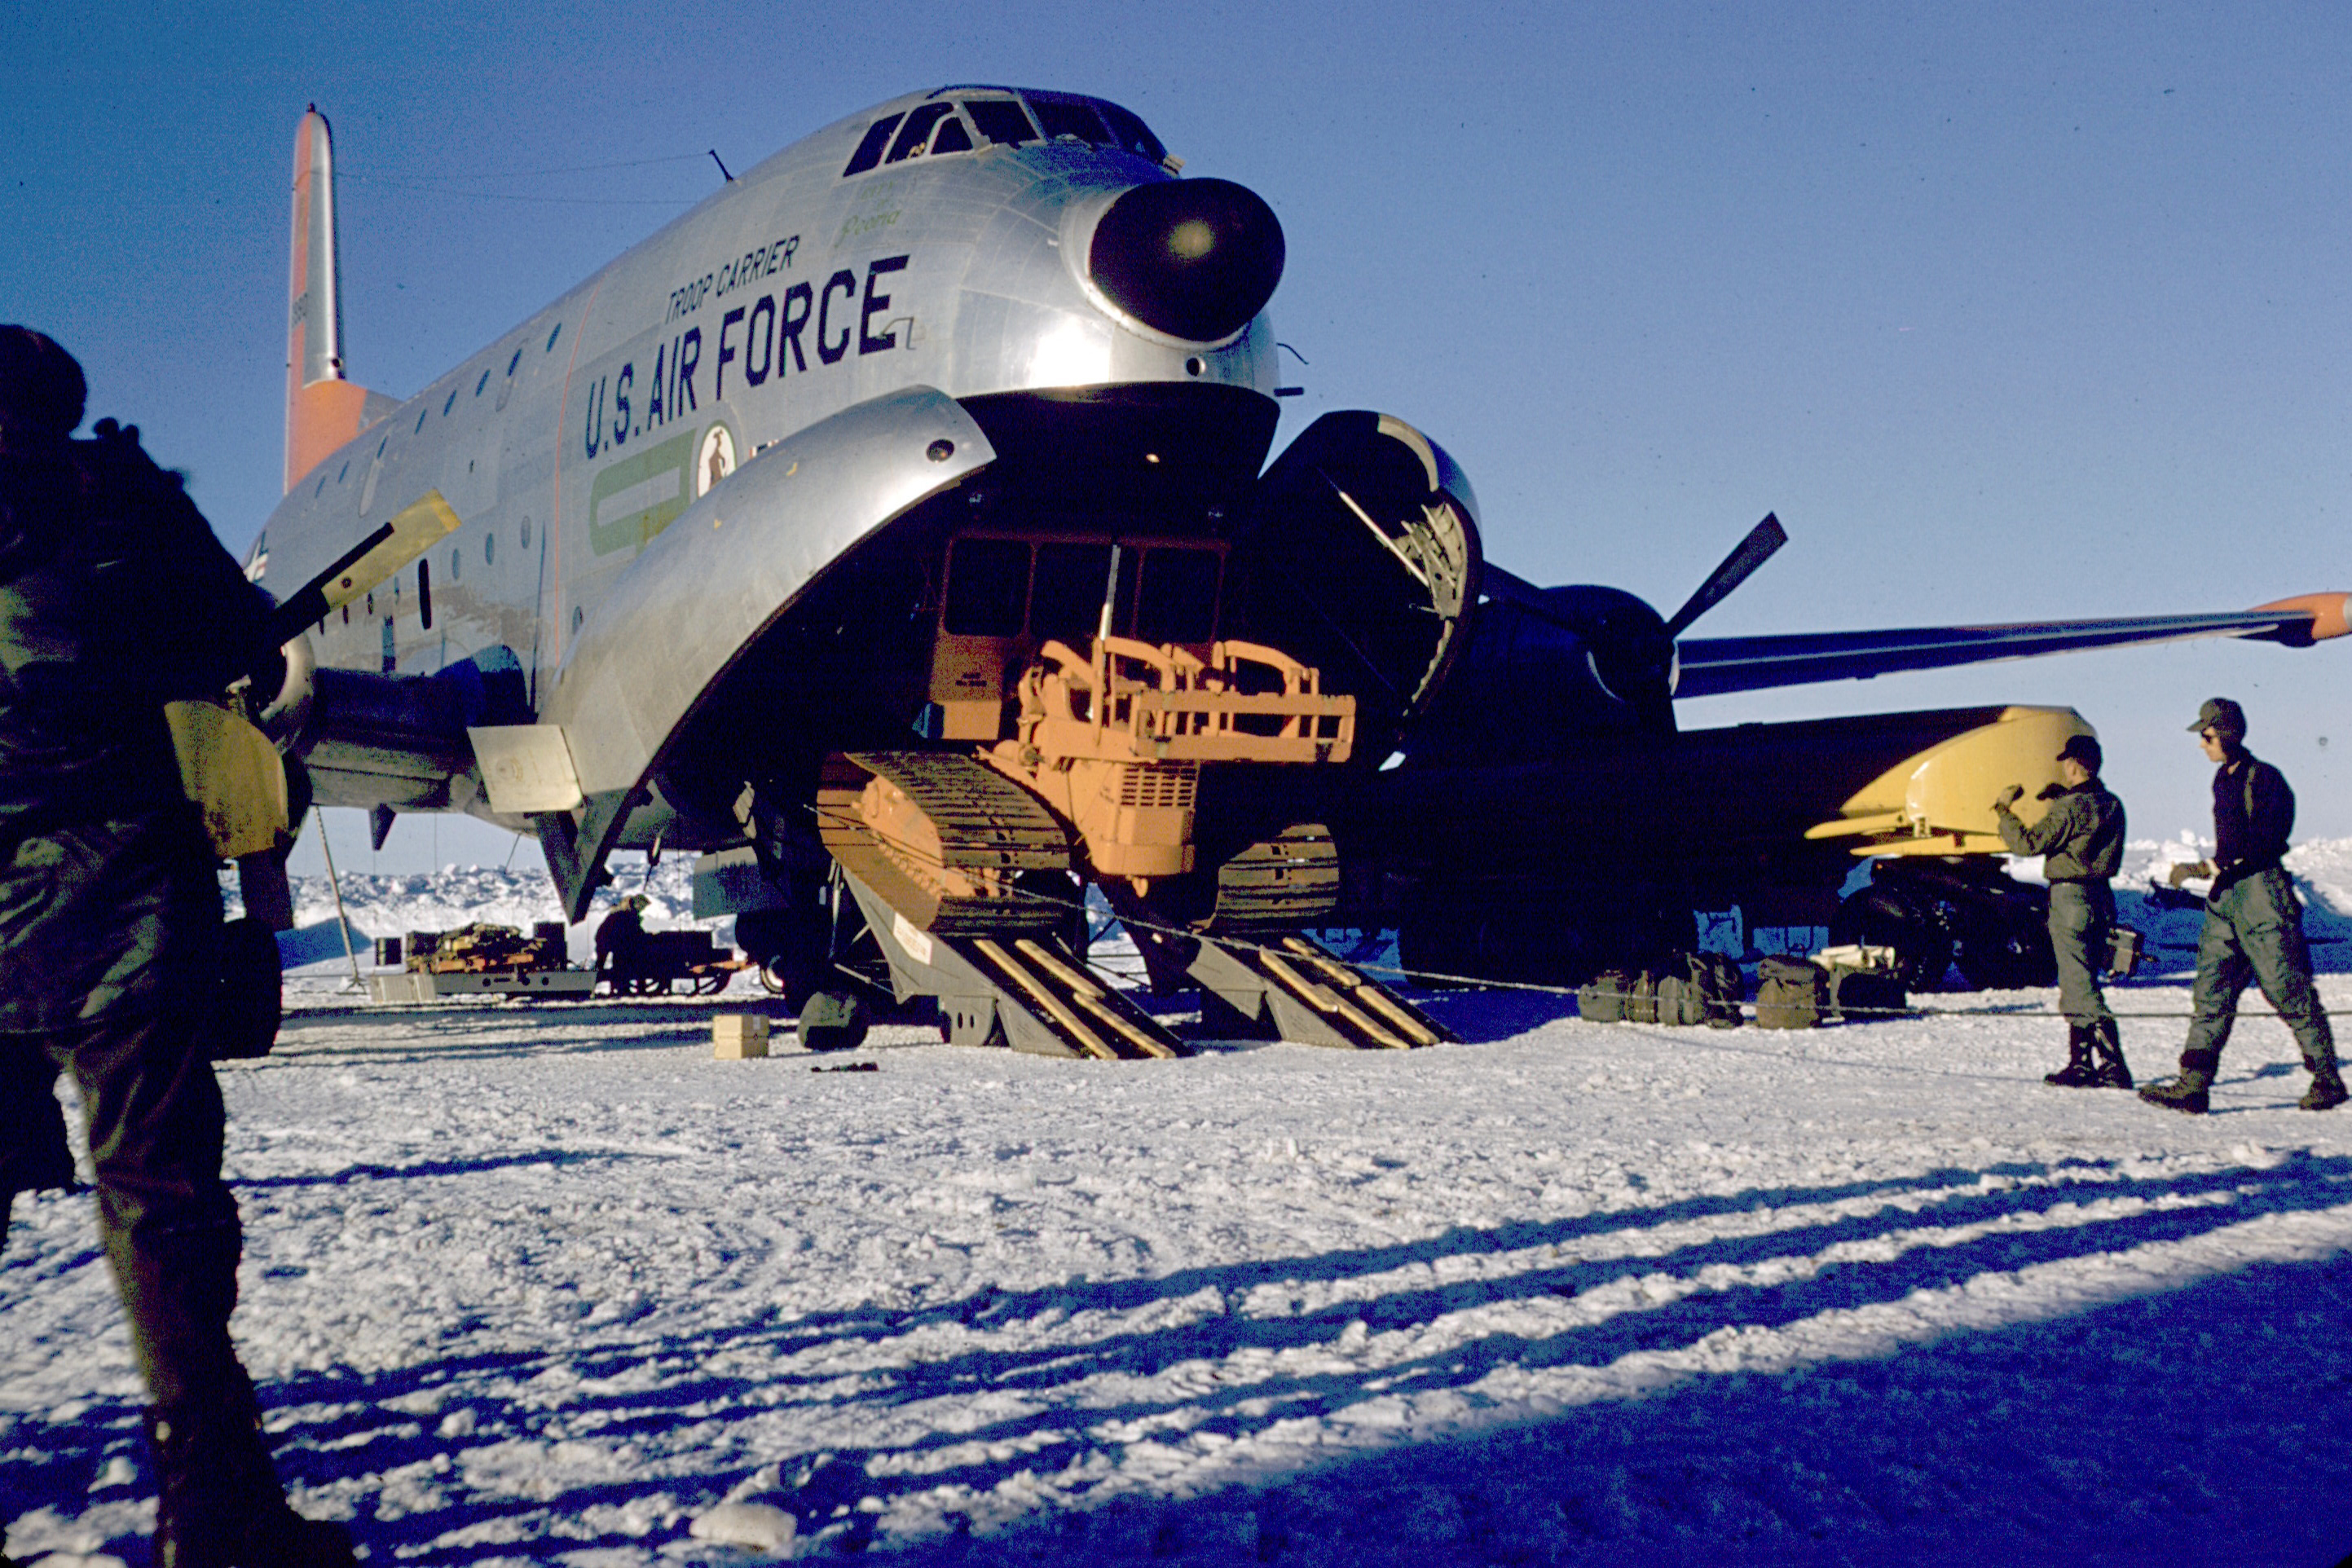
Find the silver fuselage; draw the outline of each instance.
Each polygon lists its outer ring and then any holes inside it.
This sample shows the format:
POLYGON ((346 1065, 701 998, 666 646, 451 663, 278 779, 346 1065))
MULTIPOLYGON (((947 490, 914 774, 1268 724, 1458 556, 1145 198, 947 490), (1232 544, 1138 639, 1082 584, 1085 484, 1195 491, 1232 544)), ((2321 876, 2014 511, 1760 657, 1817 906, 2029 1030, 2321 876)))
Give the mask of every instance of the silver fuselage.
MULTIPOLYGON (((957 400, 995 393, 1139 384, 1217 384, 1272 395, 1273 340, 1263 314, 1221 343, 1181 342, 1123 314, 1082 276, 1088 226, 1121 191, 1172 177, 1146 156, 1066 139, 912 158, 845 178, 843 170, 869 124, 938 99, 1004 93, 917 93, 838 122, 775 154, 424 389, 300 479, 270 518, 252 556, 257 581, 282 593, 300 584, 392 514, 437 489, 463 520, 462 528, 362 602, 331 614, 312 634, 320 667, 427 674, 501 645, 520 659, 536 709, 622 574, 691 501, 764 450, 850 407, 906 388, 932 387, 957 400)), ((659 663, 664 628, 634 628, 642 658, 659 663)), ((447 804, 490 816, 484 803, 460 797, 447 804)))

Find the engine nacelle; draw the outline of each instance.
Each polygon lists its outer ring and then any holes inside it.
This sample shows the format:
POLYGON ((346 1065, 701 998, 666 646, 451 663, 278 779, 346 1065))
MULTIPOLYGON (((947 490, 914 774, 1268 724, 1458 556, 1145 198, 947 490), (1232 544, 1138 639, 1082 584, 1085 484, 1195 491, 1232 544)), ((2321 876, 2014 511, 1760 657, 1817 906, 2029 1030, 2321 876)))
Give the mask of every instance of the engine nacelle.
POLYGON ((468 731, 469 726, 531 722, 522 667, 511 649, 497 646, 431 675, 366 671, 319 666, 308 634, 284 646, 285 674, 278 693, 259 710, 257 721, 281 752, 306 764, 319 805, 368 808, 384 805, 398 810, 467 809, 480 795, 468 731))
POLYGON ((1672 734, 1675 649, 1657 610, 1633 595, 1603 585, 1574 585, 1540 590, 1529 604, 1501 597, 1482 605, 1466 650, 1429 715, 1412 728, 1403 745, 1416 762, 1501 763, 1553 757, 1585 735, 1672 734))

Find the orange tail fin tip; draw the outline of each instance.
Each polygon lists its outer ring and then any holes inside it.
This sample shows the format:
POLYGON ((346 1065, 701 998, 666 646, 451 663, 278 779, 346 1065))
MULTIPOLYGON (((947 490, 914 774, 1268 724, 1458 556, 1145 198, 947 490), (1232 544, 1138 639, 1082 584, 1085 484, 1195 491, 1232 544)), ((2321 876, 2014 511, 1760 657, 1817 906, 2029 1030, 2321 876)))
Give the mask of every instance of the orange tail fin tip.
POLYGON ((289 331, 285 487, 289 492, 329 455, 396 406, 394 401, 346 380, 342 362, 331 130, 314 104, 306 110, 298 131, 294 163, 289 331))

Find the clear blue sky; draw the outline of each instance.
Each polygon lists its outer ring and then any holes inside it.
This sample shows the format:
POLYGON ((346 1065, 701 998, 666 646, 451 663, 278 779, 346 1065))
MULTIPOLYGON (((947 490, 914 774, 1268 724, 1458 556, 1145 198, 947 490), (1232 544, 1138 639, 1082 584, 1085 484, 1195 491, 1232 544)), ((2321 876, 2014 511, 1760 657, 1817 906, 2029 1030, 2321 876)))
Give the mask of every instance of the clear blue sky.
MULTIPOLYGON (((1702 626, 1711 634, 2216 609, 2352 583, 2344 527, 2352 500, 2352 19, 2328 5, 1618 5, 1424 6, 995 5, 986 7, 401 4, 10 7, 0 23, 0 315, 55 332, 89 368, 93 409, 137 422, 237 549, 277 500, 281 464, 287 188, 296 120, 313 99, 333 119, 340 163, 347 358, 355 379, 394 395, 413 391, 711 189, 710 147, 739 170, 833 119, 909 88, 974 79, 1079 89, 1129 103, 1199 173, 1249 184, 1281 215, 1291 247, 1275 322, 1308 360, 1284 434, 1330 407, 1379 407, 1410 419, 1454 451, 1478 488, 1490 555, 1538 582, 1613 582, 1671 609, 1752 521, 1777 510, 1795 542, 1702 626)), ((2207 770, 2182 728, 2207 694, 2236 694, 2302 796, 2302 836, 2352 836, 2352 647, 2200 647, 2045 660, 1685 704, 1685 724, 2011 700, 2071 703, 2100 728, 2138 834, 2208 826, 2207 770)), ((505 836, 415 820, 400 827, 382 867, 504 855, 505 836)), ((368 864, 355 814, 339 813, 338 858, 368 864)))

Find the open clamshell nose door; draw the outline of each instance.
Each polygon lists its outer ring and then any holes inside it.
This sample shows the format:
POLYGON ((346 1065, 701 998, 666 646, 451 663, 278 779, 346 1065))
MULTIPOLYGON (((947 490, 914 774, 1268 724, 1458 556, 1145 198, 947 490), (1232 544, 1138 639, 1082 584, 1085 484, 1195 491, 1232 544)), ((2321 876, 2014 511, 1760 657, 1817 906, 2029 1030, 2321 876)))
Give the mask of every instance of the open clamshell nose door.
POLYGON ((1352 692, 1359 700, 1356 756, 1377 766, 1405 726, 1433 697, 1466 639, 1478 597, 1483 560, 1471 486, 1447 454, 1412 426, 1388 416, 1351 410, 1319 418, 1276 458, 1251 494, 1238 535, 1237 553, 1246 567, 1245 615, 1257 635, 1323 671, 1327 689, 1352 692))

